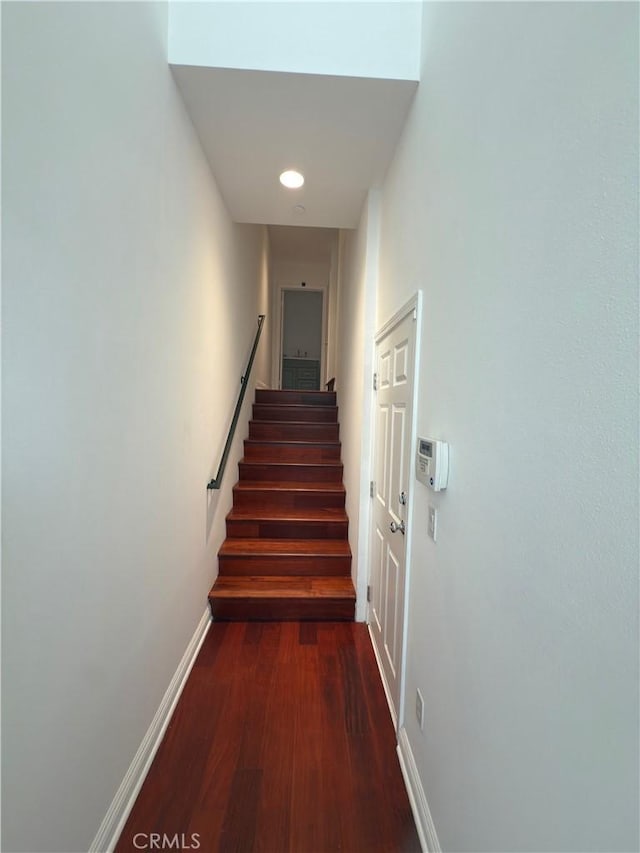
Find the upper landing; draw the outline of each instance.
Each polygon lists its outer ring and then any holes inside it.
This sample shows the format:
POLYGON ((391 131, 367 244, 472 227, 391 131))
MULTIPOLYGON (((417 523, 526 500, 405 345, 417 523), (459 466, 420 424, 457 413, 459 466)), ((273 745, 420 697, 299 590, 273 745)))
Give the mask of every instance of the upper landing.
POLYGON ((169 4, 169 62, 173 65, 192 65, 205 67, 396 80, 419 81, 422 3, 409 0, 389 2, 302 2, 183 2, 175 0, 169 4))

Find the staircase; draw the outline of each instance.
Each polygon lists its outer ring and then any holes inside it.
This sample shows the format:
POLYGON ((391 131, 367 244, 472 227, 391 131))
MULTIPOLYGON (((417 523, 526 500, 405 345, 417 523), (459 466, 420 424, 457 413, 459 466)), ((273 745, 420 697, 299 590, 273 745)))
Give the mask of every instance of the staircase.
POLYGON ((351 577, 351 553, 348 541, 348 519, 346 513, 335 392, 257 390, 243 457, 239 464, 239 481, 233 489, 233 507, 226 518, 227 536, 219 552, 219 575, 209 595, 211 610, 215 620, 354 620, 355 593, 351 577))

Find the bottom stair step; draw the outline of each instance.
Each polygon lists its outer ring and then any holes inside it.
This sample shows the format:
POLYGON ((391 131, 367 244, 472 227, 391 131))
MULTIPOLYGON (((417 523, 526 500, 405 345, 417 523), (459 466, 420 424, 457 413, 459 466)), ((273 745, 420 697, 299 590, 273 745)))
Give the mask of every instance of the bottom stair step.
POLYGON ((214 619, 223 621, 268 620, 284 621, 291 620, 331 620, 350 621, 354 619, 355 591, 350 577, 302 577, 280 576, 270 577, 248 576, 219 576, 208 596, 214 619))

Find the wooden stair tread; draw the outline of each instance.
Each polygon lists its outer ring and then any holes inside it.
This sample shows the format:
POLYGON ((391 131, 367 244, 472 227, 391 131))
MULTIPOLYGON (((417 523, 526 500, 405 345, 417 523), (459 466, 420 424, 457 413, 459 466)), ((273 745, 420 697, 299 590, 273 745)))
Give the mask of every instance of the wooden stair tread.
POLYGON ((321 441, 332 440, 338 440, 339 434, 339 424, 337 420, 333 422, 271 420, 265 419, 252 419, 249 423, 249 437, 257 439, 263 438, 280 439, 291 438, 295 440, 317 440, 321 441))
POLYGON ((303 463, 310 462, 323 463, 329 461, 340 461, 341 451, 341 443, 336 440, 304 440, 289 438, 281 435, 277 435, 270 439, 257 438, 248 438, 244 440, 244 460, 279 462, 277 461, 299 462, 303 463))
POLYGON ((254 419, 274 421, 287 421, 324 422, 337 423, 338 410, 337 406, 291 403, 253 403, 252 414, 254 419))
POLYGON ((238 556, 266 554, 273 556, 298 556, 351 557, 351 552, 348 540, 344 539, 257 539, 229 538, 224 541, 219 552, 219 556, 238 556))
MULTIPOLYGON (((299 420, 301 421, 289 420, 284 422, 277 419, 250 419, 249 424, 267 425, 271 425, 279 428, 283 426, 292 427, 302 427, 303 429, 312 426, 321 426, 325 427, 329 426, 336 427, 338 422, 324 421, 315 421, 299 420)), ((274 404, 264 404, 266 408, 274 408, 274 404)), ((298 408, 306 409, 313 408, 309 406, 302 406, 298 408)), ((318 409, 327 408, 319 406, 318 409)))
POLYGON ((227 520, 275 520, 282 522, 297 520, 312 521, 348 521, 346 511, 342 508, 285 508, 281 509, 276 507, 246 508, 247 509, 233 507, 226 516, 227 520))
POLYGON ((288 576, 273 576, 269 577, 257 576, 219 576, 210 593, 211 598, 246 598, 261 599, 276 598, 280 599, 303 598, 323 599, 332 598, 355 600, 355 592, 351 577, 331 576, 310 576, 306 577, 288 576))
POLYGON ((321 405, 336 406, 336 392, 332 391, 285 389, 281 390, 271 389, 256 389, 255 402, 272 404, 275 402, 279 403, 287 401, 308 404, 310 400, 317 405, 321 405))
POLYGON ((257 481, 243 480, 236 483, 233 490, 244 491, 271 491, 330 492, 332 493, 345 491, 344 483, 338 482, 318 482, 312 481, 308 482, 300 481, 257 481))
POLYGON ((240 461, 241 464, 265 466, 271 465, 276 466, 306 467, 322 469, 327 467, 342 468, 343 464, 340 460, 330 460, 319 462, 293 461, 279 460, 256 460, 243 457, 240 461))
POLYGON ((307 440, 301 439, 271 438, 257 438, 249 437, 244 440, 245 444, 254 445, 265 445, 277 447, 282 446, 307 447, 326 447, 332 449, 340 448, 341 443, 339 440, 323 439, 311 439, 307 440))
POLYGON ((324 409, 331 408, 336 409, 337 407, 334 403, 329 405, 323 404, 316 404, 311 401, 307 402, 291 402, 279 401, 277 402, 255 402, 254 405, 258 407, 272 408, 276 407, 289 410, 296 409, 306 409, 311 408, 324 409))

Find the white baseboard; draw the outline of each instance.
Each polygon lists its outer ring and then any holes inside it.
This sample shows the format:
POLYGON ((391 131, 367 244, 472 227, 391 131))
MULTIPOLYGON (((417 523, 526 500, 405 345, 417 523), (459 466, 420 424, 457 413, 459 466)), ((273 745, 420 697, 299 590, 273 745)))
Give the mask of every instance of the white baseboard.
POLYGON ((157 751, 201 646, 211 625, 211 614, 208 606, 193 635, 154 717, 89 849, 89 853, 111 853, 116 844, 157 751))
POLYGON ((416 825, 421 845, 424 853, 442 853, 434 824, 407 734, 406 730, 403 726, 399 732, 397 751, 400 764, 416 825))
POLYGON ((394 728, 397 733, 398 725, 398 721, 391 695, 384 671, 372 632, 370 623, 367 623, 367 627, 369 632, 371 644, 373 649, 382 683, 387 701, 394 728))

